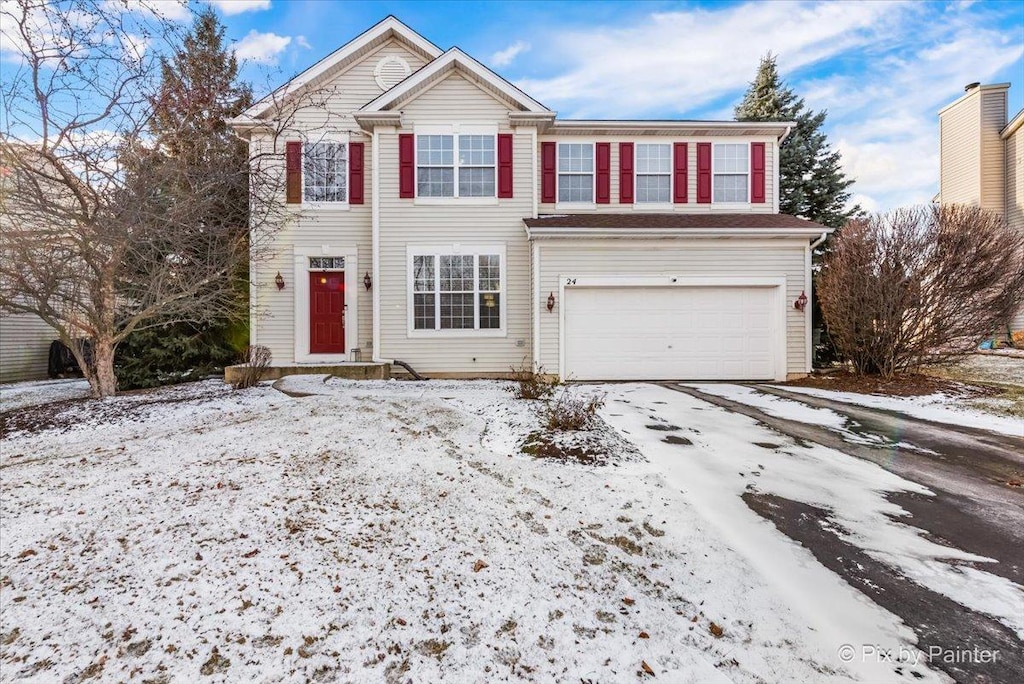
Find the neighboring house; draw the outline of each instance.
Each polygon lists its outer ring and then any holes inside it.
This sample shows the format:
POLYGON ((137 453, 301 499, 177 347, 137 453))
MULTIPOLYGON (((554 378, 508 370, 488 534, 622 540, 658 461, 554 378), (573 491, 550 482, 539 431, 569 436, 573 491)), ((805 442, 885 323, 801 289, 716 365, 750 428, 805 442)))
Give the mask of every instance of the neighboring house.
POLYGON ((0 314, 0 383, 47 378, 49 348, 52 341, 58 337, 54 329, 33 314, 0 314))
MULTIPOLYGON (((940 187, 937 201, 946 204, 972 204, 1003 216, 1011 228, 1024 229, 1024 109, 1008 122, 1008 91, 1010 83, 984 85, 974 82, 966 87, 964 95, 939 111, 940 133, 940 187)), ((1012 330, 1024 330, 1024 308, 1009 322, 1012 330)))
POLYGON ((829 229, 778 211, 778 149, 793 124, 774 122, 564 119, 459 49, 443 51, 390 16, 292 80, 231 123, 256 151, 285 153, 288 201, 297 219, 275 238, 273 257, 253 264, 252 342, 272 349, 275 365, 334 364, 355 358, 405 361, 427 376, 494 377, 523 365, 574 379, 783 379, 805 375, 811 368, 810 296, 812 247, 829 229), (284 135, 272 135, 281 102, 318 88, 325 104, 301 109, 284 135))

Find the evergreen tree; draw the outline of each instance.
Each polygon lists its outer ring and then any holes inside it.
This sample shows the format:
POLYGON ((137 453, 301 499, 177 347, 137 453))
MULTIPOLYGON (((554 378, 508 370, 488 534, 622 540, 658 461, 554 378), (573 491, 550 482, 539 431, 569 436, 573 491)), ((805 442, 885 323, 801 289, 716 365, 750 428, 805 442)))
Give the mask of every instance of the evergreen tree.
MULTIPOLYGON (((150 175, 160 164, 183 166, 187 172, 172 174, 176 187, 162 187, 159 194, 168 202, 188 197, 194 188, 219 188, 194 227, 194 240, 201 241, 228 233, 245 237, 248 223, 248 147, 233 135, 225 120, 240 114, 252 104, 251 86, 238 80, 238 64, 234 52, 225 45, 224 27, 209 6, 197 16, 191 29, 170 59, 160 58, 161 81, 158 93, 150 100, 152 145, 137 143, 123 154, 129 174, 150 175)), ((153 386, 202 376, 234 360, 248 343, 247 319, 248 269, 229 278, 237 292, 238 309, 236 317, 201 326, 171 321, 155 330, 134 332, 118 349, 116 368, 121 389, 153 386)), ((225 287, 225 283, 213 283, 210 287, 225 287)))
POLYGON ((847 208, 852 182, 842 171, 840 154, 832 149, 822 128, 826 118, 826 111, 816 112, 807 109, 803 99, 799 97, 780 79, 775 57, 769 53, 761 61, 756 76, 735 111, 735 118, 740 121, 793 121, 797 124, 780 147, 780 211, 814 221, 838 229, 850 218, 861 212, 859 207, 847 208))

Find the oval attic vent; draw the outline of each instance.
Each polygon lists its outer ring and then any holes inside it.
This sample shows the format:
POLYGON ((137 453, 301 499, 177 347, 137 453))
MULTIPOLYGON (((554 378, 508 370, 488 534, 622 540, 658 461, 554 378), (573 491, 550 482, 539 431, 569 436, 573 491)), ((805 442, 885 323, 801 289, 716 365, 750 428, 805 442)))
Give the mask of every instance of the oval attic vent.
POLYGON ((383 58, 379 61, 374 71, 376 83, 384 90, 389 89, 407 77, 411 73, 411 69, 408 63, 401 56, 391 55, 383 58))

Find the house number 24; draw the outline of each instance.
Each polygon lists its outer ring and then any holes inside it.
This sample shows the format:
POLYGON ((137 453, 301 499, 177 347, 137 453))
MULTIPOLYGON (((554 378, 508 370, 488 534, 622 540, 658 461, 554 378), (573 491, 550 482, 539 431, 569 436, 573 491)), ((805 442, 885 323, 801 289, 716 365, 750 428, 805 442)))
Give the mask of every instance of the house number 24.
POLYGON ((577 280, 576 278, 567 278, 565 284, 566 285, 568 286, 575 285, 577 280))

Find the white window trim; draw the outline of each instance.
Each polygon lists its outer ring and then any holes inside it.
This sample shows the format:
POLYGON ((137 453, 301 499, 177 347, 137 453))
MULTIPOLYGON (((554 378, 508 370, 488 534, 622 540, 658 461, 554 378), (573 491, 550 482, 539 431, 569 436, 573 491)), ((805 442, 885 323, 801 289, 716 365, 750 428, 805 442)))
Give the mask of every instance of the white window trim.
MULTIPOLYGON (((751 204, 752 189, 750 163, 750 140, 741 142, 721 142, 723 141, 712 142, 712 146, 711 161, 712 165, 711 174, 711 203, 723 207, 745 207, 751 204), (719 145, 745 145, 747 150, 747 160, 746 169, 744 173, 747 179, 747 198, 745 202, 724 202, 716 201, 714 195, 714 182, 717 172, 715 166, 715 147, 719 145)), ((722 172, 721 175, 742 175, 737 172, 722 172)))
MULTIPOLYGON (((407 287, 407 338, 460 338, 507 337, 507 314, 508 300, 506 247, 504 243, 469 245, 456 243, 441 245, 407 245, 406 273, 407 287), (440 276, 439 257, 447 255, 498 255, 500 272, 499 282, 500 306, 499 314, 500 320, 498 329, 436 329, 432 330, 414 329, 414 256, 435 256, 435 285, 440 276)), ((479 280, 478 273, 474 273, 474 319, 478 323, 479 280)), ((439 290, 435 290, 435 307, 440 305, 439 290)), ((478 260, 474 263, 478 270, 478 260)), ((439 319, 435 319, 435 324, 439 324, 439 319)))
POLYGON ((349 358, 350 350, 359 347, 358 312, 358 287, 363 287, 358 278, 358 248, 353 244, 326 244, 312 247, 293 246, 293 281, 295 322, 294 337, 294 362, 299 363, 347 362, 349 358), (309 332, 309 272, 317 269, 310 269, 309 258, 322 256, 345 257, 344 277, 345 281, 345 338, 346 352, 341 354, 314 354, 309 352, 310 345, 309 332))
POLYGON ((645 141, 641 142, 637 141, 633 144, 634 194, 634 208, 647 209, 663 209, 672 207, 675 188, 674 157, 674 141, 660 142, 645 141), (653 174, 647 173, 643 174, 639 173, 638 154, 640 145, 660 145, 669 147, 669 171, 665 174, 653 174), (637 180, 640 175, 651 176, 667 175, 669 179, 669 199, 664 202, 654 202, 640 201, 638 197, 638 185, 637 180))
POLYGON ((596 142, 591 140, 572 140, 570 141, 560 140, 556 142, 556 183, 555 194, 556 210, 569 210, 592 209, 596 209, 596 180, 597 172, 596 167, 597 163, 596 156, 596 142), (562 174, 560 159, 560 145, 567 144, 591 145, 593 169, 591 173, 592 183, 592 200, 589 202, 573 202, 559 201, 560 182, 562 174))
POLYGON ((330 209, 346 211, 350 209, 350 190, 349 186, 350 180, 349 166, 350 162, 350 136, 348 132, 325 132, 315 139, 307 139, 302 141, 301 175, 302 201, 302 206, 319 209, 330 209), (345 145, 345 201, 314 201, 306 199, 305 170, 306 151, 310 145, 319 143, 333 143, 345 145))
MULTIPOLYGON (((497 125, 455 123, 450 125, 415 125, 414 130, 414 174, 415 188, 414 205, 498 205, 498 146, 497 141, 498 129, 497 125), (459 173, 460 167, 458 163, 459 135, 474 135, 491 136, 494 140, 494 196, 459 197, 459 173), (420 135, 448 135, 453 137, 453 197, 438 197, 432 196, 420 197, 418 193, 418 174, 420 166, 418 156, 418 140, 420 135)), ((487 168, 482 166, 472 166, 466 168, 487 168)))

